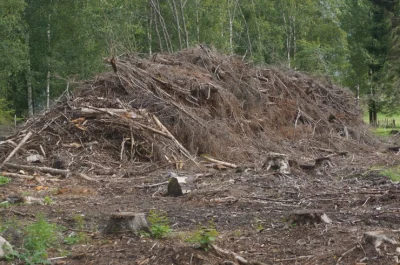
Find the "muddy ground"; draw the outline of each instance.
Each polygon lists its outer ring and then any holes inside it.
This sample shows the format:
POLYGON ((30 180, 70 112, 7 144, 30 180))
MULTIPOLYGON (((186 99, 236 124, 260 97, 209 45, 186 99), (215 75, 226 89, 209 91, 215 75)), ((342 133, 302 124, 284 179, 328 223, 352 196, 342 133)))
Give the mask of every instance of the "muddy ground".
MULTIPOLYGON (((264 168, 248 169, 243 172, 239 170, 175 171, 180 176, 198 176, 192 185, 192 192, 181 197, 164 197, 166 186, 150 188, 137 188, 138 184, 163 183, 172 169, 165 169, 142 175, 125 178, 90 181, 75 177, 56 179, 43 179, 43 186, 34 181, 26 181, 14 178, 12 182, 0 187, 0 195, 3 199, 13 194, 23 194, 41 198, 49 195, 54 203, 50 205, 17 205, 1 210, 2 221, 12 220, 21 224, 34 221, 39 212, 50 221, 71 229, 63 232, 65 237, 76 228, 75 215, 84 216, 85 231, 90 239, 86 244, 61 245, 69 254, 51 262, 57 264, 235 264, 231 257, 223 257, 212 250, 204 251, 185 241, 185 236, 197 230, 200 224, 206 225, 212 220, 219 235, 214 245, 235 252, 250 262, 257 261, 267 264, 358 264, 395 264, 396 246, 384 242, 379 248, 379 254, 370 241, 363 240, 364 233, 370 231, 384 231, 385 235, 395 240, 399 240, 399 183, 394 183, 374 169, 380 166, 393 166, 398 164, 399 158, 394 154, 372 150, 361 154, 349 154, 332 158, 329 163, 320 168, 307 171, 293 168, 291 174, 284 175, 264 168), (137 236, 129 232, 113 235, 103 235, 97 232, 106 225, 111 212, 127 211, 148 213, 153 208, 167 213, 173 231, 167 238, 158 240, 137 236), (320 210, 331 219, 332 223, 297 220, 295 213, 305 211, 320 210), (49 187, 40 190, 37 186, 49 187)), ((52 251, 50 258, 59 257, 59 252, 52 251)))

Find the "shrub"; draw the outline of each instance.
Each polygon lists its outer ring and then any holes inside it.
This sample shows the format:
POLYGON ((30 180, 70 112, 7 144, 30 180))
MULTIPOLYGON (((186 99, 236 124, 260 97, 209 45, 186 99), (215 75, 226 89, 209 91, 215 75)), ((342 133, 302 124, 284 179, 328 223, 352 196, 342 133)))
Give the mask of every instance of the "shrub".
POLYGON ((208 250, 210 246, 216 239, 219 233, 218 232, 215 228, 215 224, 211 221, 208 227, 201 226, 195 231, 193 235, 188 238, 187 241, 193 243, 197 244, 198 246, 199 247, 206 251, 208 250))
POLYGON ((158 212, 154 210, 150 210, 149 213, 148 218, 147 218, 150 224, 150 236, 157 239, 166 237, 172 230, 170 227, 168 218, 166 213, 164 212, 158 212))

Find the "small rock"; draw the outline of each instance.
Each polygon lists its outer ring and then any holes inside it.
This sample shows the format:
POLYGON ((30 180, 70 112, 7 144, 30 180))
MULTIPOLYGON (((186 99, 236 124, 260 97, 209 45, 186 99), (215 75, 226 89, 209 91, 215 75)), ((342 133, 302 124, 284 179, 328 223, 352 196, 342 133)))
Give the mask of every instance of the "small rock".
POLYGON ((0 235, 0 260, 5 260, 6 256, 11 254, 13 251, 11 244, 6 240, 2 237, 0 235))

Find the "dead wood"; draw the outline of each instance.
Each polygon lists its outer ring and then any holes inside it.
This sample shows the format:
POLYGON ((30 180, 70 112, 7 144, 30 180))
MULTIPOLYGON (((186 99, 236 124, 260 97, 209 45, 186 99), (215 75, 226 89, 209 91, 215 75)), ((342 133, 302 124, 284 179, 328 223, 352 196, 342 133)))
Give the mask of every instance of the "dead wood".
POLYGON ((213 244, 211 246, 214 251, 215 251, 217 255, 221 257, 226 258, 233 260, 234 263, 232 264, 245 265, 265 265, 267 264, 257 261, 248 260, 246 259, 234 252, 229 250, 223 249, 213 244))
POLYGON ((7 172, 1 172, 1 175, 4 176, 20 178, 24 179, 28 179, 30 180, 35 178, 35 176, 29 175, 20 174, 7 172))
POLYGON ((30 130, 24 137, 21 141, 7 157, 2 163, 0 167, 1 168, 3 167, 5 163, 7 163, 15 154, 26 142, 32 135, 33 134, 30 130))
MULTIPOLYGON (((370 148, 375 142, 363 124, 358 108, 351 93, 337 86, 319 81, 301 73, 251 65, 236 57, 215 53, 206 53, 202 46, 172 54, 159 54, 152 60, 131 54, 119 57, 114 63, 118 73, 105 73, 84 83, 79 83, 73 96, 58 102, 44 114, 29 120, 21 127, 21 133, 34 133, 29 143, 29 149, 39 151, 45 158, 43 166, 50 166, 60 154, 70 171, 77 171, 89 162, 100 164, 106 163, 108 168, 123 164, 127 161, 164 163, 172 160, 177 161, 189 160, 199 167, 196 157, 203 155, 216 160, 217 167, 235 167, 244 161, 254 164, 264 152, 274 152, 288 154, 291 158, 294 151, 296 156, 309 151, 334 153, 334 150, 353 151, 360 148, 370 148)), ((10 143, 1 144, 0 155, 6 158, 16 147, 10 143)), ((278 170, 283 174, 289 172, 287 168, 278 170)), ((13 154, 5 162, 15 158, 13 154)), ((269 167, 280 167, 273 163, 269 167)), ((10 138, 15 142, 17 135, 10 138)))
POLYGON ((306 225, 320 223, 325 223, 329 224, 333 222, 332 221, 323 211, 317 210, 301 210, 293 212, 290 216, 290 220, 291 224, 303 225, 306 224, 306 225))
POLYGON ((62 175, 66 177, 71 173, 69 170, 64 170, 46 167, 39 167, 35 166, 21 165, 10 163, 5 163, 4 166, 10 168, 18 169, 29 170, 38 171, 48 173, 59 175, 62 175))
POLYGON ((144 213, 124 212, 118 212, 110 214, 110 218, 106 226, 102 231, 103 234, 110 234, 127 232, 131 232, 137 235, 141 231, 150 232, 149 227, 147 223, 146 218, 144 213))
POLYGON ((218 160, 207 156, 208 155, 204 155, 201 157, 211 162, 217 163, 217 164, 232 168, 237 168, 238 166, 236 164, 230 163, 223 161, 218 160))

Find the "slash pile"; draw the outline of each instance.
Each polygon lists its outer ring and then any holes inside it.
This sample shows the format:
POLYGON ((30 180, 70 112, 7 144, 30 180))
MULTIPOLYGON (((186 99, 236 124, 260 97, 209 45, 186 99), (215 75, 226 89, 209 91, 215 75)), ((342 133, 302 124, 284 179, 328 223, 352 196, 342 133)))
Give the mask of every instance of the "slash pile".
MULTIPOLYGON (((317 149, 327 149, 335 151, 354 151, 368 148, 374 141, 363 124, 354 96, 347 90, 326 81, 320 81, 299 72, 282 70, 263 66, 256 66, 238 57, 223 55, 203 46, 171 54, 156 54, 149 58, 142 58, 136 55, 126 55, 111 61, 116 71, 102 74, 78 86, 73 94, 65 97, 45 113, 28 121, 16 135, 11 136, 0 144, 0 154, 2 161, 29 130, 34 133, 21 151, 42 153, 45 158, 44 165, 105 174, 113 168, 138 168, 145 162, 169 163, 198 162, 203 154, 220 160, 243 163, 253 163, 265 152, 276 152, 299 156, 317 149)), ((26 164, 24 156, 16 155, 13 159, 26 164)))

